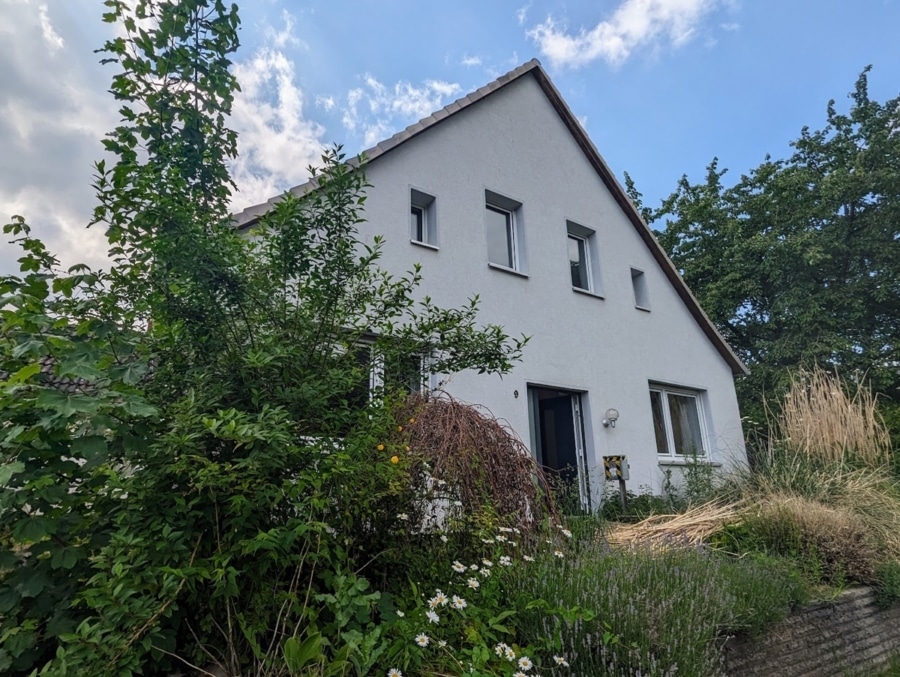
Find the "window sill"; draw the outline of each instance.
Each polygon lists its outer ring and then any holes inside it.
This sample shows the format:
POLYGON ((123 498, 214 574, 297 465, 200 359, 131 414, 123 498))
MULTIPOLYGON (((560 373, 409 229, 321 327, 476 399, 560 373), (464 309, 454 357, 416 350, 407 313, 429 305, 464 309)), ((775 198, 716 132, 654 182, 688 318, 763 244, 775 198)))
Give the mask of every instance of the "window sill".
POLYGON ((648 313, 652 310, 648 307, 638 305, 634 305, 636 309, 648 313))
POLYGON ((699 465, 713 467, 722 467, 722 463, 699 458, 697 459, 681 457, 658 457, 658 465, 663 466, 686 466, 699 465))
POLYGON ((488 267, 495 270, 506 273, 521 277, 527 279, 529 276, 525 273, 502 265, 489 262, 488 267))
POLYGON ((603 295, 596 293, 592 291, 573 286, 572 291, 580 294, 602 300, 605 300, 605 297, 603 295))
POLYGON ((435 245, 425 242, 412 239, 410 241, 411 244, 421 247, 435 251, 439 251, 439 246, 435 245))

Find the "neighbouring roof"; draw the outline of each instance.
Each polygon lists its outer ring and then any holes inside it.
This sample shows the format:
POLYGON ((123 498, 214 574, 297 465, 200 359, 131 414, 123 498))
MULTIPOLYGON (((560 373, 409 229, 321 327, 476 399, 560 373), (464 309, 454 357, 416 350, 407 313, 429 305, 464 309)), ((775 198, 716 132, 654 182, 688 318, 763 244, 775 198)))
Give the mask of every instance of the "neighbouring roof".
MULTIPOLYGON (((398 146, 487 97, 494 92, 527 75, 534 77, 585 155, 656 260, 693 317, 706 335, 737 376, 750 373, 712 323, 643 219, 577 119, 563 99, 537 59, 533 59, 426 117, 362 153, 368 163, 372 163, 398 146)), ((282 198, 276 196, 264 203, 252 206, 234 215, 235 224, 240 230, 252 226, 282 198)), ((289 189, 291 193, 302 195, 316 186, 313 180, 289 189)))

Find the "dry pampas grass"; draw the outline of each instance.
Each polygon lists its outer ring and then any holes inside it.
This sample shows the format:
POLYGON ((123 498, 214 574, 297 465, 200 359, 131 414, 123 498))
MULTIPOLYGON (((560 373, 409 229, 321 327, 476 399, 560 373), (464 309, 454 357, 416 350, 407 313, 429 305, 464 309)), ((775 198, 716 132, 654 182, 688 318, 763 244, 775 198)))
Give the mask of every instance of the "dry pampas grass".
POLYGON ((848 396, 849 386, 836 374, 832 375, 819 367, 809 370, 795 372, 775 424, 776 438, 792 450, 813 459, 831 463, 843 463, 849 455, 875 468, 887 463, 891 449, 889 433, 876 409, 876 399, 869 389, 860 384, 855 384, 855 392, 848 396))
POLYGON ((655 548, 663 548, 672 545, 699 545, 727 524, 738 520, 743 506, 739 503, 709 502, 681 514, 667 515, 653 515, 635 524, 614 526, 606 536, 611 545, 645 545, 655 548))

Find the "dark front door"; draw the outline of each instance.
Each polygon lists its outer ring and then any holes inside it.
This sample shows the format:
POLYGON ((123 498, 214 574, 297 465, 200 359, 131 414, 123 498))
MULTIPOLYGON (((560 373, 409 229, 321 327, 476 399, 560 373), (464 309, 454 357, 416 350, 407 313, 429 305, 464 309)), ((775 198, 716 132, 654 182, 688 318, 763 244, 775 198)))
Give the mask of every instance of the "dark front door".
POLYGON ((584 460, 584 440, 581 410, 581 393, 540 387, 529 387, 529 395, 532 409, 531 413, 535 438, 535 451, 538 462, 549 472, 555 475, 565 484, 573 487, 577 486, 578 494, 583 507, 590 509, 590 501, 586 470, 584 460))

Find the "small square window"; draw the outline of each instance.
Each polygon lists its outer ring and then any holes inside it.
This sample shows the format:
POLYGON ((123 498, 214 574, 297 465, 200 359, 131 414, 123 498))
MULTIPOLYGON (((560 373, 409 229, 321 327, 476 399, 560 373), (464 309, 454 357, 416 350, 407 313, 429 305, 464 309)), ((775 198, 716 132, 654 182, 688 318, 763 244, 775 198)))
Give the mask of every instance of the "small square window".
POLYGON ((410 238, 413 243, 429 245, 433 247, 437 247, 437 226, 435 205, 436 201, 434 197, 416 189, 410 189, 410 238))
POLYGON ((678 390, 669 387, 652 385, 650 389, 650 397, 657 451, 660 456, 706 456, 702 418, 701 393, 696 391, 678 390))
POLYGON ((631 277, 634 294, 635 304, 636 308, 649 311, 650 305, 646 279, 643 271, 633 268, 631 270, 631 277))
POLYGON ((522 231, 522 221, 521 204, 492 192, 486 190, 485 197, 485 226, 489 264, 519 272, 525 272, 525 262, 522 231))

